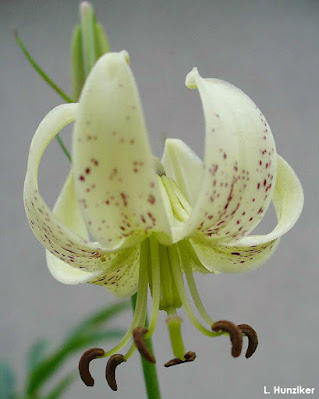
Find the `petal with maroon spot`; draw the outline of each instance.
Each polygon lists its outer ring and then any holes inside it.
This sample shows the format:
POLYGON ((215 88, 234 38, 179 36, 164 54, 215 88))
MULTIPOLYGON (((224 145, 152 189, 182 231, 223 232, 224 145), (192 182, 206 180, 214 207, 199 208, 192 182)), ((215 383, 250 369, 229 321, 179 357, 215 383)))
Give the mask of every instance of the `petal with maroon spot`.
MULTIPOLYGON (((83 239, 88 241, 89 237, 75 194, 74 188, 73 175, 71 171, 59 196, 54 208, 53 213, 67 228, 76 233, 83 239)), ((63 283, 72 285, 85 283, 94 278, 96 278, 103 273, 103 269, 95 272, 90 272, 86 271, 85 266, 81 266, 81 268, 71 266, 54 255, 50 251, 46 250, 46 259, 49 270, 55 279, 63 283)), ((112 259, 115 255, 110 254, 108 258, 112 259)))
POLYGON ((105 287, 113 294, 120 297, 131 296, 137 292, 139 275, 140 246, 138 244, 131 248, 121 250, 116 257, 110 262, 110 266, 106 268, 104 272, 98 277, 92 279, 88 283, 105 287))
MULTIPOLYGON (((89 242, 85 239, 69 229, 57 216, 52 213, 40 194, 38 188, 38 169, 43 153, 56 134, 68 124, 74 121, 77 107, 77 104, 69 104, 59 106, 50 111, 40 124, 33 138, 30 149, 28 164, 24 187, 24 201, 25 209, 31 229, 38 240, 52 253, 58 258, 72 266, 82 268, 87 271, 94 272, 99 270, 109 252, 96 243, 89 242)), ((69 189, 65 194, 71 196, 74 202, 76 196, 69 185, 69 189)))
POLYGON ((273 197, 273 201, 278 220, 278 224, 272 232, 266 235, 252 236, 245 237, 234 246, 222 245, 213 246, 208 243, 196 239, 192 241, 193 246, 198 257, 204 266, 210 271, 215 271, 227 273, 246 272, 255 269, 263 264, 273 254, 279 243, 280 237, 293 227, 300 216, 303 207, 304 199, 303 190, 299 180, 295 173, 285 160, 278 156, 277 180, 273 197))
POLYGON ((276 154, 274 141, 268 124, 265 118, 251 99, 239 89, 229 83, 215 79, 203 79, 195 67, 187 76, 186 83, 189 88, 198 88, 202 102, 206 125, 205 154, 205 166, 198 198, 184 232, 184 236, 190 234, 195 230, 216 242, 236 242, 246 235, 259 223, 270 203, 276 177, 276 154))
POLYGON ((158 232, 170 236, 171 232, 157 180, 157 176, 152 167, 152 156, 138 91, 134 77, 127 61, 128 54, 124 51, 119 53, 109 53, 100 58, 91 71, 81 94, 73 138, 73 162, 77 195, 90 232, 95 240, 108 247, 130 246, 141 240, 149 232, 158 232))

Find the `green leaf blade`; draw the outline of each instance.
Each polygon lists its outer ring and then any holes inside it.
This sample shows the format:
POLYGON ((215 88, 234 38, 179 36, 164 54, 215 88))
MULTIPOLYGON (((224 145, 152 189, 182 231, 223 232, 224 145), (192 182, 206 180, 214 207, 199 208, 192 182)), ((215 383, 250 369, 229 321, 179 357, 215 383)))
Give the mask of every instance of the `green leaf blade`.
POLYGON ((9 364, 4 361, 0 361, 0 398, 3 399, 14 399, 16 396, 16 377, 14 372, 10 364, 9 364))
POLYGON ((32 345, 31 346, 27 354, 27 370, 28 372, 32 372, 32 371, 44 358, 49 346, 49 343, 47 339, 41 338, 32 345))

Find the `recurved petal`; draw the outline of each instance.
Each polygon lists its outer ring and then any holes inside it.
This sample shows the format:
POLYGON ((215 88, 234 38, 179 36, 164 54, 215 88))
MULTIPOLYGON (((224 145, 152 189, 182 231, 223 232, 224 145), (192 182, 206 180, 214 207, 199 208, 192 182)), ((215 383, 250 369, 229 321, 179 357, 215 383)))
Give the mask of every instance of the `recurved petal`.
POLYGON ((168 176, 174 179, 178 184, 189 203, 193 206, 196 202, 200 188, 203 169, 203 164, 201 160, 182 140, 176 139, 167 139, 165 142, 165 146, 162 161, 163 166, 168 176))
MULTIPOLYGON (((74 121, 77 104, 68 104, 54 108, 43 120, 39 126, 33 138, 30 149, 27 171, 24 187, 24 198, 25 210, 32 230, 37 239, 53 254, 63 261, 75 267, 88 271, 97 271, 103 263, 108 253, 105 249, 101 249, 96 243, 91 243, 71 230, 52 213, 43 199, 39 192, 37 179, 39 165, 44 151, 56 134, 68 124, 74 121)), ((70 181, 64 191, 65 203, 73 205, 76 201, 74 190, 70 181)))
POLYGON ((239 89, 229 83, 215 79, 203 79, 195 67, 188 75, 186 79, 186 85, 191 88, 198 88, 202 102, 206 125, 205 154, 205 166, 198 198, 184 233, 186 235, 197 229, 201 233, 215 241, 234 242, 247 235, 258 223, 267 209, 271 200, 276 174, 276 154, 274 141, 268 124, 264 116, 250 98, 239 89))
MULTIPOLYGON (((53 210, 53 214, 70 230, 77 233, 82 239, 89 240, 89 236, 76 199, 74 189, 73 174, 70 172, 53 210)), ((47 250, 46 251, 46 258, 48 267, 51 274, 59 281, 63 283, 72 285, 85 283, 94 278, 99 276, 103 271, 90 272, 71 266, 57 257, 47 250)))
POLYGON ((252 236, 245 237, 234 246, 221 245, 215 246, 211 245, 208 241, 193 240, 192 243, 196 253, 203 265, 210 271, 217 271, 227 273, 246 272, 255 269, 263 264, 274 252, 278 245, 281 236, 291 229, 298 219, 302 211, 304 199, 302 187, 298 178, 295 173, 286 161, 278 155, 277 179, 273 198, 273 202, 275 207, 278 220, 278 224, 272 232, 266 235, 252 236))
POLYGON ((94 238, 109 248, 116 248, 130 246, 141 239, 147 232, 154 231, 170 236, 170 230, 157 180, 157 176, 152 167, 152 157, 138 92, 134 78, 127 61, 128 55, 124 51, 120 53, 109 53, 100 58, 90 73, 81 95, 73 139, 73 160, 76 190, 80 201, 80 205, 90 232, 94 238))
POLYGON ((204 267, 211 272, 234 273, 241 273, 250 271, 256 269, 268 260, 275 251, 279 243, 279 239, 267 243, 255 246, 247 247, 238 245, 234 246, 218 245, 214 246, 211 244, 204 243, 196 240, 192 240, 192 244, 197 256, 204 267))
POLYGON ((304 200, 304 195, 302 186, 295 172, 287 162, 281 156, 277 155, 277 178, 274 192, 272 200, 277 214, 278 224, 272 232, 266 235, 262 235, 248 236, 242 239, 239 243, 242 246, 248 246, 264 244, 281 237, 283 235, 291 229, 300 217, 303 208, 304 200))
POLYGON ((138 243, 134 247, 126 249, 120 251, 101 275, 89 281, 89 283, 105 287, 115 295, 120 297, 127 296, 131 296, 136 293, 138 287, 140 256, 140 247, 138 243))

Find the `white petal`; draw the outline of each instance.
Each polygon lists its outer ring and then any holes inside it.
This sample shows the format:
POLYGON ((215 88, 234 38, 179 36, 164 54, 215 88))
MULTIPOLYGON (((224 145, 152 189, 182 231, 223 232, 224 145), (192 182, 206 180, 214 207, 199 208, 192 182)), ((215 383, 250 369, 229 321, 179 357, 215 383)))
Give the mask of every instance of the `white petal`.
MULTIPOLYGON (((60 194, 54 208, 53 213, 64 225, 72 231, 77 233, 83 239, 88 240, 89 238, 85 224, 79 209, 78 203, 75 196, 72 171, 68 177, 60 194)), ((88 272, 71 266, 57 257, 47 250, 46 251, 46 259, 49 270, 53 276, 55 278, 62 283, 71 285, 85 283, 100 275, 104 271, 88 272)))
POLYGON ((140 256, 140 246, 136 245, 135 247, 123 250, 118 253, 116 258, 111 262, 113 265, 107 268, 104 273, 100 276, 89 281, 89 283, 105 287, 113 294, 117 296, 131 296, 136 293, 138 287, 140 256))
POLYGON ((64 284, 73 285, 81 284, 86 283, 94 278, 99 276, 103 271, 91 272, 87 272, 71 266, 68 263, 64 262, 47 250, 46 251, 46 259, 49 271, 56 280, 64 284))
POLYGON ((76 190, 81 202, 81 207, 90 232, 94 238, 109 248, 116 248, 129 246, 144 237, 147 232, 154 231, 170 235, 170 231, 157 181, 157 176, 152 167, 152 157, 138 92, 134 78, 127 61, 127 52, 109 53, 100 58, 90 73, 81 95, 73 139, 73 160, 76 190))
MULTIPOLYGON (((69 104, 57 107, 50 112, 43 120, 39 126, 33 138, 30 149, 27 172, 25 180, 24 191, 24 196, 25 210, 32 230, 37 239, 52 253, 57 257, 71 265, 87 271, 98 271, 105 260, 105 257, 108 252, 100 248, 97 244, 88 242, 66 227, 50 210, 39 193, 38 188, 38 170, 41 158, 46 148, 56 134, 68 124, 74 121, 77 104, 69 104)), ((74 198, 74 190, 68 193, 71 202, 74 198)))
POLYGON ((194 205, 198 197, 201 181, 203 168, 203 164, 201 160, 182 140, 174 139, 167 139, 165 142, 165 146, 162 161, 165 170, 168 176, 174 179, 178 184, 183 193, 190 204, 194 205))
POLYGON ((205 245, 199 241, 193 240, 192 243, 195 251, 202 265, 210 272, 235 273, 241 273, 250 271, 259 267, 269 259, 275 251, 279 243, 279 239, 254 247, 242 247, 238 245, 232 247, 220 245, 214 247, 213 245, 205 245))
POLYGON ((248 246, 264 244, 281 237, 284 234, 292 228, 299 218, 303 208, 304 200, 303 188, 297 176, 291 167, 283 158, 278 155, 277 158, 277 177, 274 194, 273 195, 273 201, 278 220, 278 224, 272 232, 266 235, 249 236, 242 239, 239 243, 242 246, 248 246))
POLYGON ((229 83, 215 79, 202 79, 195 68, 186 78, 186 85, 191 88, 198 87, 202 102, 206 124, 205 159, 205 167, 198 199, 184 235, 196 230, 215 241, 234 242, 246 235, 257 225, 267 209, 271 200, 276 174, 276 154, 274 141, 269 126, 264 117, 252 100, 239 89, 229 83))
POLYGON ((302 211, 304 199, 303 190, 298 178, 292 169, 285 160, 278 156, 278 160, 277 179, 273 199, 274 204, 278 220, 278 224, 270 234, 257 236, 245 237, 234 246, 220 245, 214 246, 199 240, 194 240, 193 245, 196 253, 203 265, 210 271, 217 271, 226 273, 245 272, 255 269, 263 264, 274 252, 278 245, 281 236, 287 232, 296 223, 302 211))

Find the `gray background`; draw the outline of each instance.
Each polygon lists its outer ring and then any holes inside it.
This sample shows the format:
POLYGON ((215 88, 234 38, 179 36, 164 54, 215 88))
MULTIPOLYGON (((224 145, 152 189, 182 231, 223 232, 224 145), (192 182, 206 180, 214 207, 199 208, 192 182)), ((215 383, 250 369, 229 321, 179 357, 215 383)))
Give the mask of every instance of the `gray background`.
MULTIPOLYGON (((95 5, 99 20, 105 25, 114 50, 129 50, 131 63, 139 85, 154 152, 160 155, 162 148, 162 131, 170 136, 182 138, 201 155, 203 150, 204 123, 198 95, 184 87, 184 78, 193 66, 198 66, 203 76, 222 78, 240 87, 253 98, 267 118, 274 135, 279 153, 289 161, 301 179, 305 192, 305 209, 296 227, 284 237, 275 255, 263 268, 245 275, 223 275, 197 279, 206 306, 215 319, 223 318, 252 324, 260 334, 260 348, 251 360, 231 358, 228 338, 211 340, 202 336, 185 319, 184 334, 187 348, 197 351, 198 359, 193 364, 167 369, 160 366, 171 357, 170 348, 163 315, 160 319, 154 340, 158 361, 163 398, 244 398, 263 398, 263 385, 302 386, 316 387, 318 396, 318 327, 318 185, 319 1, 250 1, 232 2, 178 0, 164 1, 112 0, 96 1, 95 5)), ((39 122, 51 108, 62 102, 35 74, 17 48, 11 34, 11 28, 17 28, 36 58, 52 77, 65 88, 69 89, 69 38, 77 17, 77 1, 0 1, 0 40, 1 200, 0 357, 10 358, 22 379, 25 352, 31 341, 40 336, 48 336, 57 343, 64 332, 84 315, 114 300, 104 289, 85 285, 72 287, 57 283, 47 271, 43 251, 28 227, 22 204, 22 190, 30 141, 39 122)), ((144 390, 139 360, 136 356, 118 370, 120 393, 112 393, 105 385, 102 363, 97 362, 93 368, 97 386, 90 390, 77 381, 65 397, 71 398, 144 398, 144 390)), ((49 203, 53 204, 69 165, 54 141, 42 162, 40 177, 41 189, 49 203)), ((274 224, 273 218, 269 217, 265 225, 257 229, 265 232, 274 224)), ((130 321, 130 312, 117 321, 124 328, 130 321)), ((77 359, 73 358, 67 368, 75 367, 77 359)), ((63 134, 67 143, 69 133, 63 134)))

